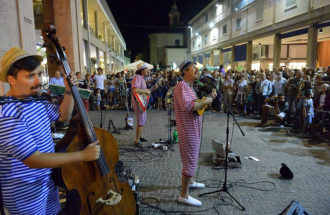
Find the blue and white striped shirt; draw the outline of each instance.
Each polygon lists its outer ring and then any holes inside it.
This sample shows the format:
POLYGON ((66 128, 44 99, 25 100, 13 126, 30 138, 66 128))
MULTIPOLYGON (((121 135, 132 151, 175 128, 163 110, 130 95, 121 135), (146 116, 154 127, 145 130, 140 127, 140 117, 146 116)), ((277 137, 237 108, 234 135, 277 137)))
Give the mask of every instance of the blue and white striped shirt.
POLYGON ((31 102, 8 103, 0 107, 0 177, 2 189, 4 204, 7 210, 12 214, 57 214, 60 209, 58 194, 57 189, 50 177, 51 172, 51 168, 35 169, 30 168, 22 162, 36 151, 43 153, 54 153, 54 145, 51 134, 50 126, 50 122, 58 120, 59 116, 59 107, 48 103, 31 102))

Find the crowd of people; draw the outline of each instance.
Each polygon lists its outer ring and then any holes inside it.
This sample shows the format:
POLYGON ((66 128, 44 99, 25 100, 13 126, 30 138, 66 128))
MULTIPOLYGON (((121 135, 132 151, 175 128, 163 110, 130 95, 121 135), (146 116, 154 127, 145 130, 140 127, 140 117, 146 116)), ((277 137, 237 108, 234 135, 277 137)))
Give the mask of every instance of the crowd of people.
POLYGON ((317 129, 321 132, 328 134, 330 110, 330 95, 329 91, 330 73, 330 67, 316 70, 311 69, 293 70, 282 68, 277 71, 262 70, 258 71, 250 71, 224 70, 221 65, 219 71, 198 70, 193 62, 186 60, 180 64, 178 73, 174 71, 156 71, 151 73, 147 66, 143 64, 139 65, 136 72, 121 72, 117 74, 106 76, 100 67, 93 75, 86 74, 84 80, 79 72, 68 80, 66 75, 59 71, 55 71, 55 76, 50 80, 50 84, 63 85, 65 91, 60 105, 36 101, 41 89, 42 57, 38 55, 32 55, 17 47, 13 47, 5 53, 1 60, 0 81, 10 84, 10 89, 6 94, 6 102, 1 108, 0 129, 0 164, 0 194, 0 211, 4 207, 12 214, 57 214, 61 211, 58 190, 51 176, 52 169, 79 162, 98 160, 101 151, 98 141, 86 143, 86 147, 80 151, 70 152, 55 152, 50 123, 67 121, 71 118, 74 105, 73 93, 70 84, 93 91, 88 102, 100 109, 115 106, 125 106, 133 108, 137 119, 136 134, 134 145, 143 147, 141 142, 149 142, 143 135, 143 128, 147 120, 146 111, 138 105, 131 92, 141 95, 152 95, 148 108, 165 109, 168 103, 173 104, 179 140, 179 146, 182 165, 182 183, 180 195, 177 199, 178 203, 197 207, 203 205, 201 201, 190 196, 189 189, 203 189, 206 185, 193 180, 196 170, 201 138, 202 116, 195 113, 207 105, 213 112, 228 111, 233 110, 235 114, 248 115, 258 115, 262 117, 261 123, 266 124, 269 117, 275 118, 283 126, 301 126, 307 133, 317 129))
MULTIPOLYGON (((212 88, 217 88, 220 93, 213 102, 210 108, 214 112, 227 111, 227 106, 223 103, 223 99, 236 114, 261 116, 261 124, 267 124, 269 117, 275 118, 279 122, 280 126, 286 126, 293 123, 296 127, 300 125, 308 134, 312 128, 319 128, 321 133, 327 132, 327 121, 329 117, 330 109, 330 67, 326 68, 310 69, 303 68, 302 70, 294 69, 290 69, 283 67, 277 71, 271 71, 267 69, 258 71, 254 70, 245 71, 229 70, 225 71, 221 65, 219 71, 210 71, 206 69, 200 69, 200 79, 194 82, 194 89, 199 97, 209 94, 212 88)), ((105 75, 99 67, 94 75, 86 74, 85 79, 82 81, 79 73, 77 75, 80 87, 92 90, 94 93, 90 100, 91 108, 96 107, 96 109, 105 108, 121 108, 127 105, 131 109, 131 84, 135 73, 130 71, 123 71, 113 75, 105 75)), ((172 103, 173 90, 178 81, 181 79, 179 74, 173 70, 167 71, 153 71, 148 70, 144 78, 148 89, 152 89, 150 99, 148 105, 148 109, 166 110, 167 104, 172 103)))

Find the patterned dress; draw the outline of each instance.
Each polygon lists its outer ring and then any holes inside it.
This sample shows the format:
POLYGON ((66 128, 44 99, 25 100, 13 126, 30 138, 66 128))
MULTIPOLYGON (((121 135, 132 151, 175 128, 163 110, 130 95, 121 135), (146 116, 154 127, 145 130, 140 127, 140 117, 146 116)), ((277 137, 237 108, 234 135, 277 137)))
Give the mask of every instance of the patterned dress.
POLYGON ((60 208, 58 191, 50 177, 51 172, 51 168, 34 169, 30 168, 22 162, 37 150, 42 153, 54 153, 54 143, 51 135, 50 122, 55 121, 59 118, 59 108, 51 104, 47 104, 32 102, 27 103, 8 103, 0 107, 0 178, 4 205, 10 214, 39 215, 46 215, 58 214, 60 208))
MULTIPOLYGON (((133 106, 134 111, 136 114, 137 122, 137 126, 144 126, 145 123, 147 119, 146 111, 144 111, 139 108, 134 96, 133 94, 131 97, 132 108, 133 106)), ((134 76, 132 83, 132 91, 136 88, 143 89, 147 89, 145 79, 144 81, 144 77, 138 74, 134 76)))
POLYGON ((178 134, 180 152, 182 164, 182 174, 188 177, 193 177, 196 170, 197 162, 199 154, 200 144, 202 117, 195 114, 193 110, 194 103, 197 99, 196 95, 193 89, 189 84, 184 81, 180 81, 176 86, 174 92, 174 106, 176 122, 178 134))

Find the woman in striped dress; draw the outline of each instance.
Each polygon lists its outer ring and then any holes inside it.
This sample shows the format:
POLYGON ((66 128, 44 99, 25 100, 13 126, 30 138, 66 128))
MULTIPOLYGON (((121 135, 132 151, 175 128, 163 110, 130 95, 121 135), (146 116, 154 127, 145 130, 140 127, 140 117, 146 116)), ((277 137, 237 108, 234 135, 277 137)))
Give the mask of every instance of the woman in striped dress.
POLYGON ((193 89, 193 82, 198 79, 198 71, 195 66, 195 64, 190 61, 186 60, 180 64, 180 70, 183 80, 177 83, 174 92, 174 106, 176 122, 178 132, 179 144, 182 166, 182 182, 181 193, 177 201, 180 203, 192 206, 201 206, 202 204, 200 201, 188 195, 188 188, 205 188, 205 184, 194 182, 192 178, 195 172, 199 153, 201 129, 201 116, 196 115, 194 111, 201 109, 204 105, 211 104, 216 95, 213 92, 212 96, 203 101, 197 102, 197 97, 193 89))
MULTIPOLYGON (((134 145, 139 147, 143 147, 141 142, 147 142, 148 140, 143 137, 143 129, 145 122, 146 124, 147 118, 146 111, 143 111, 142 109, 137 102, 136 99, 134 95, 132 95, 131 98, 131 103, 133 108, 136 115, 137 126, 136 129, 136 135, 134 145)), ((138 94, 142 94, 149 95, 152 93, 147 88, 146 82, 144 78, 147 74, 148 69, 146 65, 142 64, 138 64, 136 74, 134 77, 132 81, 132 94, 134 92, 138 94)))
MULTIPOLYGON (((6 96, 8 96, 8 101, 12 101, 0 106, 0 175, 1 187, 0 192, 2 192, 4 206, 10 214, 39 215, 55 215, 59 213, 60 209, 58 190, 50 176, 53 168, 77 161, 91 161, 99 158, 100 148, 95 143, 91 144, 82 151, 67 153, 54 153, 54 144, 52 138, 50 126, 50 122, 60 120, 67 120, 71 115, 73 107, 73 100, 67 79, 64 76, 66 91, 62 103, 60 107, 48 103, 32 102, 24 102, 19 100, 38 94, 40 89, 40 75, 42 71, 40 65, 43 57, 36 55, 31 55, 18 48, 12 48, 3 55, 1 62, 0 80, 9 83, 11 87, 6 96)), ((77 80, 74 75, 71 79, 72 84, 77 84, 77 80)))

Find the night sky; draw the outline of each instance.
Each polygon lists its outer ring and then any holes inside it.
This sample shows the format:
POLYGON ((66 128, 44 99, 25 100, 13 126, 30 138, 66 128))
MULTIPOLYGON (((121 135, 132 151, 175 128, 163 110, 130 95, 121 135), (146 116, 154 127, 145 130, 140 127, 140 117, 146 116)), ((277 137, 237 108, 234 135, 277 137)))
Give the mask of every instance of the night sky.
MULTIPOLYGON (((143 53, 143 59, 149 61, 149 54, 148 56, 149 49, 149 41, 148 34, 157 30, 157 28, 169 26, 169 19, 168 14, 173 4, 174 0, 107 0, 109 6, 113 14, 123 36, 127 46, 127 50, 132 51, 131 59, 134 59, 139 52, 143 53)), ((187 25, 188 21, 193 18, 196 14, 213 0, 176 0, 176 3, 181 14, 181 20, 187 25)))

